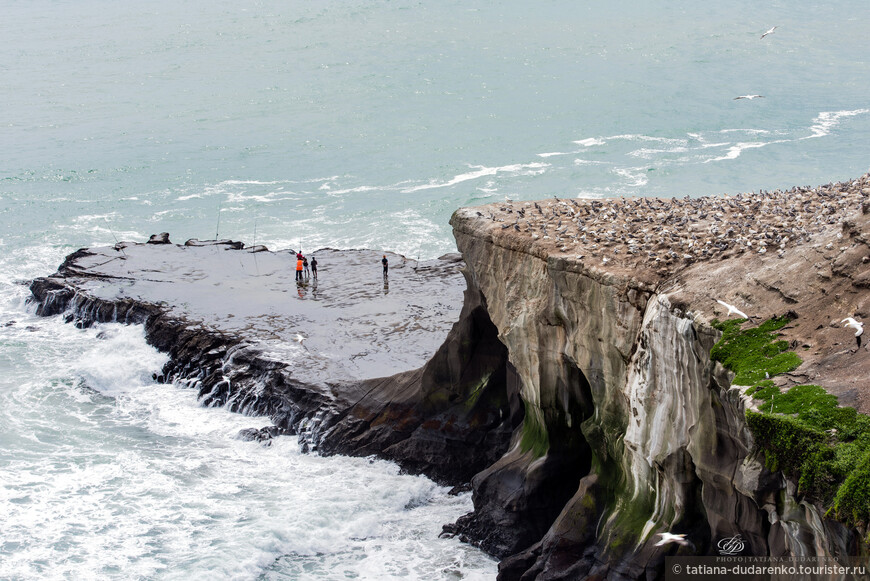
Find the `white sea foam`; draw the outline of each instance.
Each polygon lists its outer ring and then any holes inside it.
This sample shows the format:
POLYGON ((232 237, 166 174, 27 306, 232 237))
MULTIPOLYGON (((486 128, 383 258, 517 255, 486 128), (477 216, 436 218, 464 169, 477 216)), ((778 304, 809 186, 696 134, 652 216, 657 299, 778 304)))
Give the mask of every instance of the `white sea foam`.
POLYGON ((464 182, 502 173, 527 176, 534 175, 538 175, 545 172, 551 165, 544 163, 530 163, 526 164, 514 164, 496 167, 476 166, 469 166, 476 169, 473 171, 457 175, 450 179, 444 182, 431 182, 427 184, 410 187, 403 190, 403 193, 412 193, 417 191, 448 187, 464 182))
POLYGON ((841 119, 870 113, 870 109, 858 109, 854 110, 846 110, 830 112, 822 112, 813 120, 813 124, 810 128, 811 134, 800 139, 808 139, 826 136, 840 123, 841 119))
POLYGON ((578 158, 573 159, 573 164, 577 166, 584 165, 612 165, 612 162, 593 160, 589 160, 578 158))
POLYGON ((689 148, 682 146, 678 146, 666 149, 646 148, 642 148, 628 152, 628 155, 645 159, 651 159, 659 157, 663 154, 682 153, 689 151, 689 148))
POLYGON ((634 188, 648 184, 649 180, 647 173, 648 168, 644 167, 634 167, 630 168, 615 168, 611 171, 622 178, 626 186, 634 188))
POLYGON ((335 196, 347 194, 364 193, 376 191, 384 189, 388 190, 393 188, 389 186, 385 187, 363 185, 365 186, 358 186, 351 188, 347 188, 335 190, 330 190, 329 195, 335 196))
POLYGON ((620 135, 611 136, 606 138, 608 140, 625 140, 630 141, 653 142, 676 145, 680 146, 684 146, 688 143, 685 139, 681 138, 658 137, 639 134, 622 134, 620 135))
POLYGON ((740 142, 735 144, 730 147, 725 155, 704 160, 704 163, 719 161, 737 159, 746 149, 755 149, 765 147, 769 145, 788 142, 792 140, 772 140, 774 141, 762 142, 740 142))
POLYGON ((284 180, 276 181, 245 180, 226 180, 217 185, 219 186, 240 185, 256 185, 260 186, 265 185, 274 185, 286 183, 290 183, 284 180))
POLYGON ((1 390, 0 462, 11 468, 0 488, 0 508, 4 515, 4 557, 0 562, 0 578, 76 578, 125 579, 133 577, 169 579, 332 578, 345 573, 361 579, 385 579, 394 575, 412 579, 451 578, 450 570, 466 579, 493 578, 496 564, 471 546, 437 536, 442 523, 452 521, 470 508, 470 496, 452 497, 426 478, 401 475, 394 464, 375 460, 299 454, 296 438, 280 437, 268 447, 234 438, 241 428, 265 426, 269 421, 198 406, 194 391, 151 382, 150 377, 166 360, 145 343, 141 328, 106 324, 82 331, 53 318, 23 320, 31 332, 18 325, 1 328, 6 340, 11 334, 41 346, 37 351, 26 350, 34 372, 1 390), (11 409, 28 417, 8 415, 11 409))
POLYGON ((719 130, 719 133, 727 134, 730 133, 744 133, 748 134, 757 135, 769 134, 771 131, 763 129, 735 128, 731 128, 729 129, 723 129, 719 130))
POLYGON ((605 145, 605 140, 601 138, 587 138, 585 139, 579 140, 572 142, 585 147, 589 147, 597 145, 605 145))

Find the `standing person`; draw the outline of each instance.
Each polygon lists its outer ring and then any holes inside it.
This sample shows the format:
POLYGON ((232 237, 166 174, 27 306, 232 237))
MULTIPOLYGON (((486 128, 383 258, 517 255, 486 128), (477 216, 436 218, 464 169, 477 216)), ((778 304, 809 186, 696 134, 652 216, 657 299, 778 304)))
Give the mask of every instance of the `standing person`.
POLYGON ((317 261, 315 256, 312 256, 311 263, 310 261, 311 271, 315 280, 317 279, 317 261))
POLYGON ((304 274, 306 279, 309 278, 310 274, 309 269, 309 262, 307 258, 308 257, 303 257, 303 264, 304 274))
POLYGON ((383 266, 383 274, 384 278, 387 278, 388 274, 388 260, 386 256, 387 255, 383 255, 381 262, 383 266))
POLYGON ((302 281, 303 279, 302 274, 303 276, 303 258, 301 254, 297 254, 296 269, 296 281, 302 281))

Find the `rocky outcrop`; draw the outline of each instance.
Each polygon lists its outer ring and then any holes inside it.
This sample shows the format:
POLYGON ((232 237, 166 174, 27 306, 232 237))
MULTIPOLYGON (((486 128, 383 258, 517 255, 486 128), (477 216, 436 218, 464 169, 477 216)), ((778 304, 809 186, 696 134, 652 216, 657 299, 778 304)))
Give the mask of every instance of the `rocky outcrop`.
MULTIPOLYGON (((808 292, 808 282, 782 276, 783 270, 804 273, 807 256, 850 233, 847 247, 828 259, 835 264, 851 257, 850 276, 828 281, 830 295, 852 295, 851 312, 862 312, 868 297, 856 291, 851 279, 864 269, 870 249, 864 240, 868 222, 858 206, 826 231, 821 225, 806 249, 789 257, 749 254, 699 263, 686 261, 680 269, 655 272, 566 254, 564 245, 499 224, 498 207, 456 211, 451 221, 458 245, 468 266, 470 283, 486 298, 490 316, 518 374, 527 414, 506 455, 473 479, 475 511, 446 529, 503 558, 499 579, 649 578, 662 576, 665 555, 716 554, 719 541, 740 536, 746 555, 853 555, 862 550, 861 533, 827 517, 812 500, 796 495, 794 483, 766 469, 745 423, 746 396, 731 384, 732 374, 710 359, 710 351, 720 334, 706 322, 718 297, 753 306, 753 316, 763 317, 790 312, 801 321, 790 330, 797 345, 819 342, 815 322, 841 317, 824 306, 825 294, 808 292), (691 545, 657 544, 664 532, 685 534, 691 545)), ((819 358, 812 358, 796 372, 816 373, 820 362, 840 357, 842 373, 860 374, 866 361, 847 362, 830 349, 819 358)), ((565 222, 575 214, 566 203, 565 222)))
POLYGON ((464 264, 452 257, 419 266, 393 256, 389 281, 373 283, 365 273, 380 255, 364 251, 319 251, 320 273, 330 284, 290 282, 292 253, 274 253, 233 242, 156 243, 77 251, 55 274, 31 285, 40 314, 64 313, 72 322, 118 321, 144 324, 150 342, 171 356, 161 378, 194 386, 204 403, 271 417, 275 425, 240 435, 264 443, 281 434, 297 433, 303 447, 325 453, 376 454, 447 483, 472 486, 475 510, 444 529, 500 557, 500 580, 649 579, 663 576, 666 555, 716 555, 724 539, 754 556, 835 556, 867 554, 866 533, 828 517, 817 500, 798 493, 795 483, 767 466, 747 426, 746 411, 753 402, 709 354, 720 335, 709 320, 728 316, 721 305, 729 302, 758 320, 788 313, 792 323, 777 332, 804 359, 800 367, 773 379, 781 386, 812 380, 863 412, 870 412, 870 356, 839 323, 845 316, 870 317, 870 204, 870 175, 847 183, 714 199, 512 202, 456 212, 451 221, 464 264), (661 543, 663 532, 684 535, 685 543, 661 543), (461 312, 446 296, 464 289, 461 312))
POLYGON ((377 252, 319 250, 320 280, 292 281, 294 252, 272 253, 231 241, 190 241, 183 246, 169 244, 167 235, 158 243, 122 244, 112 248, 83 249, 69 256, 55 275, 32 281, 31 288, 38 315, 63 314, 69 322, 85 327, 97 322, 143 323, 149 343, 171 356, 158 379, 195 388, 204 406, 225 406, 234 412, 271 417, 274 427, 243 432, 240 437, 266 442, 280 434, 298 434, 303 448, 329 454, 377 455, 397 461, 408 472, 424 473, 444 483, 460 486, 503 454, 523 414, 514 374, 479 293, 467 291, 462 311, 460 262, 455 255, 417 265, 394 255, 389 281, 382 280, 377 252), (373 281, 367 265, 375 265, 373 281), (415 360, 424 365, 413 370, 415 360))

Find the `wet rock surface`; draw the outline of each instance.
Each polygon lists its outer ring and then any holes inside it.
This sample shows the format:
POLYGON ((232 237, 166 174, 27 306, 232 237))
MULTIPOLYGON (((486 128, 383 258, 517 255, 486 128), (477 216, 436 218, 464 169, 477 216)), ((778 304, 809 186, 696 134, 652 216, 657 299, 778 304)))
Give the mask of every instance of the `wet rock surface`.
POLYGON ((69 256, 54 276, 33 280, 31 288, 40 315, 62 314, 80 326, 112 321, 144 324, 148 341, 171 357, 158 379, 197 388, 203 405, 223 405, 236 412, 271 416, 275 426, 239 436, 264 442, 279 435, 298 433, 303 448, 327 453, 376 454, 398 461, 408 471, 427 474, 445 483, 461 484, 501 455, 523 410, 516 397, 507 395, 507 356, 483 307, 472 299, 463 304, 464 279, 458 254, 419 264, 388 252, 389 276, 382 276, 381 253, 365 250, 321 250, 311 254, 318 259, 318 277, 295 281, 296 253, 247 249, 241 242, 192 240, 184 245, 171 244, 163 234, 147 244, 120 243, 114 247, 83 249, 69 256))
POLYGON ((333 381, 381 377, 419 367, 432 356, 459 315, 464 282, 459 272, 459 256, 421 264, 391 254, 389 278, 382 278, 380 253, 365 250, 351 251, 322 250, 313 254, 318 260, 318 277, 295 281, 295 252, 252 252, 231 241, 209 244, 194 240, 188 245, 146 243, 82 250, 71 257, 51 280, 105 303, 131 302, 158 310, 163 314, 245 342, 281 362, 294 364, 294 375, 304 382, 325 384, 333 381))

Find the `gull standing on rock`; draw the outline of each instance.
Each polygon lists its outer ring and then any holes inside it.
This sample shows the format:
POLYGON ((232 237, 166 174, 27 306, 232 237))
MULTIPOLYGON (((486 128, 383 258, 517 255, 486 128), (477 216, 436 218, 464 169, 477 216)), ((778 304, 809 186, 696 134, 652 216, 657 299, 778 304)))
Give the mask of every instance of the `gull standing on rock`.
POLYGON ((858 350, 861 346, 861 337, 863 333, 863 322, 860 322, 851 317, 848 317, 840 321, 846 324, 843 326, 855 329, 855 334, 858 350))
POLYGON ((717 299, 716 302, 728 309, 728 314, 727 312, 726 317, 730 317, 731 314, 735 314, 742 318, 749 320, 750 317, 732 305, 729 304, 717 299))

